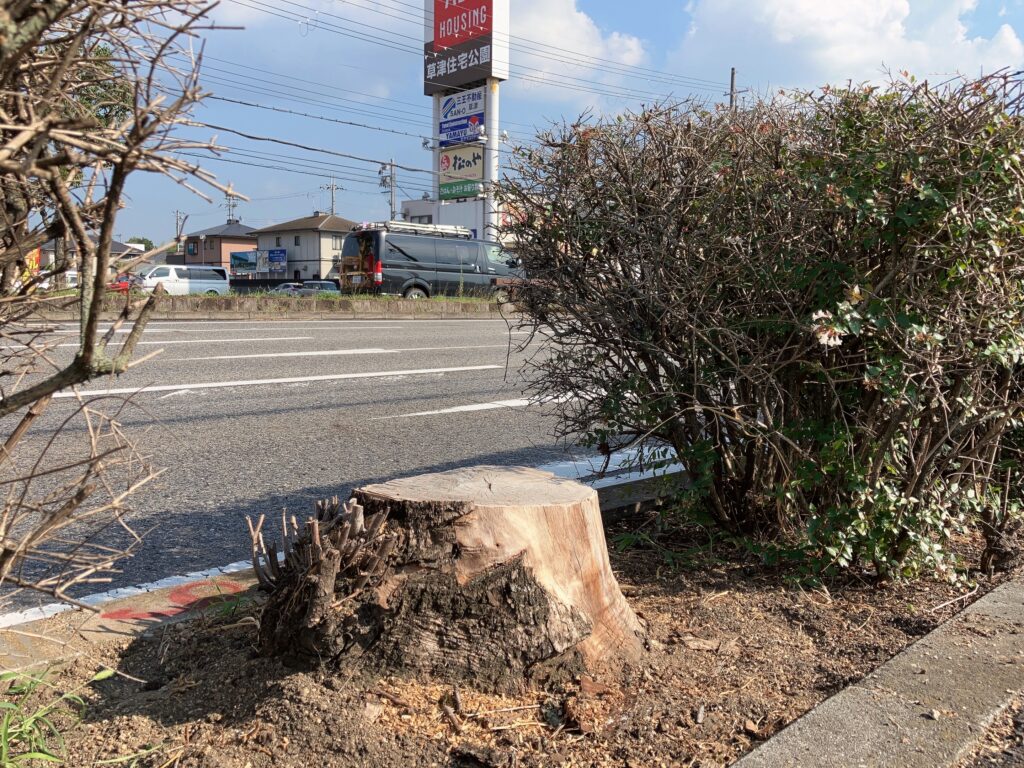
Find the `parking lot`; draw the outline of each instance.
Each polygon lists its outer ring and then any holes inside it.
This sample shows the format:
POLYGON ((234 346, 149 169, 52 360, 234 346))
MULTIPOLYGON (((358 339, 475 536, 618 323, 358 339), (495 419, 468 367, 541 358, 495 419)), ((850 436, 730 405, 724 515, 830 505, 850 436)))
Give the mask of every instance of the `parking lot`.
MULTIPOLYGON (((523 358, 514 347, 524 336, 499 321, 197 321, 153 322, 146 331, 136 357, 161 350, 160 354, 117 379, 94 380, 78 390, 84 398, 129 398, 120 420, 164 474, 137 496, 134 528, 149 531, 141 549, 107 588, 146 582, 244 559, 249 551, 245 515, 279 515, 282 507, 301 516, 315 499, 344 494, 354 486, 394 477, 481 463, 538 465, 566 458, 566 451, 552 438, 553 420, 541 407, 526 405, 517 371, 523 358)), ((62 393, 29 437, 38 442, 78 405, 71 393, 62 393)), ((55 330, 56 356, 74 354, 77 328, 69 323, 55 330)))

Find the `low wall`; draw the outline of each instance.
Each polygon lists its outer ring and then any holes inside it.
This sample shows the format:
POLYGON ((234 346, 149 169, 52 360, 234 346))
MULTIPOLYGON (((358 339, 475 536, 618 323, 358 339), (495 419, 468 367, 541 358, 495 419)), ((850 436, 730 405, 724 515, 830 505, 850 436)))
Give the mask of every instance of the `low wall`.
MULTIPOLYGON (((498 319, 505 317, 498 304, 481 301, 381 299, 325 299, 313 297, 227 296, 164 296, 151 317, 156 320, 191 319, 229 320, 236 319, 415 319, 419 318, 440 319, 498 319)), ((38 313, 48 320, 63 321, 78 319, 78 301, 73 301, 42 310, 38 313)), ((104 306, 104 319, 113 319, 124 305, 124 297, 108 296, 104 306)))

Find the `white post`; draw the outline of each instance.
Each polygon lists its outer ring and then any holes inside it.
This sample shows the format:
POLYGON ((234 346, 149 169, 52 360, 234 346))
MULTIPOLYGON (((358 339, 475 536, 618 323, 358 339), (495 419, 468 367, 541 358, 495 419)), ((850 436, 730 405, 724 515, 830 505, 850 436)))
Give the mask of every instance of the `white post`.
MULTIPOLYGON (((433 172, 433 197, 437 202, 439 215, 440 211, 440 114, 442 97, 439 93, 432 96, 433 108, 431 135, 432 156, 433 162, 432 168, 433 172)), ((440 216, 438 215, 438 221, 432 222, 436 224, 440 222, 440 216)))
POLYGON ((484 226, 483 239, 497 240, 500 220, 494 192, 494 186, 500 178, 500 81, 495 78, 488 78, 486 91, 485 112, 486 147, 485 154, 485 176, 484 180, 485 192, 483 218, 484 226))

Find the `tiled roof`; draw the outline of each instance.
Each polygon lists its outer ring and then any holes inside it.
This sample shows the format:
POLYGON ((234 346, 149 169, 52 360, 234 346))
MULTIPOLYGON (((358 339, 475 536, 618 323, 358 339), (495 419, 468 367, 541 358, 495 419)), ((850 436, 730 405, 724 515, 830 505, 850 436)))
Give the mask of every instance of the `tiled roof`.
POLYGON ((350 232, 358 223, 333 214, 320 214, 314 216, 306 217, 254 230, 254 234, 270 234, 280 232, 290 232, 310 229, 329 232, 350 232))

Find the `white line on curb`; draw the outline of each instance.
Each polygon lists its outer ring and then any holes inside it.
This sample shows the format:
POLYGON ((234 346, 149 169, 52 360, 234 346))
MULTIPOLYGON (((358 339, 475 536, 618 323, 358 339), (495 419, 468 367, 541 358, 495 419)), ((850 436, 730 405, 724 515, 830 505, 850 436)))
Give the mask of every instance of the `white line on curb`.
POLYGON ((436 374, 496 369, 502 367, 498 365, 481 365, 445 368, 418 369, 322 375, 266 379, 167 385, 153 385, 138 387, 101 390, 84 390, 77 392, 61 392, 54 394, 53 398, 87 397, 158 392, 225 388, 264 385, 287 384, 326 381, 436 374))

